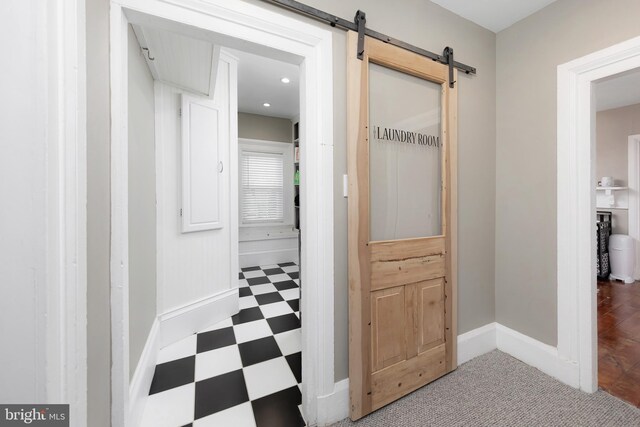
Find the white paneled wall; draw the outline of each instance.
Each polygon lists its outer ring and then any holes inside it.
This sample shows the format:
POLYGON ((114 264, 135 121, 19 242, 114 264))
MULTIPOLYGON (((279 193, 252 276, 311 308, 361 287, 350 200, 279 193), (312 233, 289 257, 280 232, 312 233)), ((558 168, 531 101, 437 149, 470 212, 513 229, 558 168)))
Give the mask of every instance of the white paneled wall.
POLYGON ((232 177, 237 175, 237 106, 234 98, 236 81, 235 76, 236 64, 229 57, 222 55, 219 67, 214 100, 229 109, 230 149, 229 159, 224 162, 224 191, 231 195, 231 202, 221 206, 221 221, 224 225, 222 229, 183 233, 180 214, 182 206, 181 133, 181 91, 156 81, 156 129, 158 216, 158 313, 161 315, 221 293, 237 286, 238 263, 237 258, 237 200, 232 177))

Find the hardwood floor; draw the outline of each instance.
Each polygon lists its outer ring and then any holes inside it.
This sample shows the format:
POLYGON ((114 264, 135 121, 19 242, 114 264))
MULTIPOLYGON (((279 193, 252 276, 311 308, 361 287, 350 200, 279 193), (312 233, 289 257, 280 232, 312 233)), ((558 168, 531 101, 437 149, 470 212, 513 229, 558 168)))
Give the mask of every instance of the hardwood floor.
POLYGON ((619 281, 599 281, 597 298, 598 306, 598 381, 601 388, 609 393, 640 408, 640 281, 627 285, 619 281))

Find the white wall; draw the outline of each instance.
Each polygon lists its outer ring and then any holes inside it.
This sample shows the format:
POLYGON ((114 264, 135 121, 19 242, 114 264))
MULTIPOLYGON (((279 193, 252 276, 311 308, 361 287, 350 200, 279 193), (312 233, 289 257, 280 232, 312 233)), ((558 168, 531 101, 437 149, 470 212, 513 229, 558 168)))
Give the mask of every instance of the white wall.
POLYGON ((154 81, 132 28, 129 25, 128 36, 128 105, 129 121, 128 125, 129 159, 128 171, 129 183, 129 325, 130 377, 133 375, 157 314, 156 305, 156 203, 155 134, 154 81))
POLYGON ((46 37, 47 9, 45 0, 9 0, 0 2, 0 50, 5 53, 1 67, 0 92, 2 99, 0 106, 0 258, 0 357, 0 403, 21 403, 45 401, 45 317, 47 277, 47 84, 47 41, 46 37))
MULTIPOLYGON (((230 226, 228 211, 223 219, 226 229, 185 233, 181 233, 181 220, 179 213, 182 206, 181 189, 182 184, 181 171, 181 119, 178 114, 181 104, 180 90, 156 81, 156 110, 157 114, 156 143, 157 150, 158 244, 158 315, 222 292, 232 287, 230 282, 217 280, 218 272, 229 269, 228 255, 231 247, 231 234, 237 242, 237 234, 228 233, 230 226)), ((217 85, 225 81, 230 77, 228 67, 219 67, 217 85)), ((237 165, 224 165, 230 173, 237 173, 237 165)), ((231 112, 235 117, 238 112, 231 112)), ((217 86, 216 93, 221 89, 217 86)))

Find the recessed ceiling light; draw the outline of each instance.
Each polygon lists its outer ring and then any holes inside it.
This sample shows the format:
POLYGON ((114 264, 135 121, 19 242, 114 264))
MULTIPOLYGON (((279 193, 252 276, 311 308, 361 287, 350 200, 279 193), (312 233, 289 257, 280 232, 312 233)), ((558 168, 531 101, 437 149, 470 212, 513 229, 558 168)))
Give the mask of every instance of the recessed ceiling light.
POLYGON ((290 79, 286 77, 283 77, 281 80, 282 83, 286 84, 290 83, 290 79))
POLYGON ((262 105, 265 107, 269 107, 272 105, 270 103, 266 103, 266 102, 262 105))

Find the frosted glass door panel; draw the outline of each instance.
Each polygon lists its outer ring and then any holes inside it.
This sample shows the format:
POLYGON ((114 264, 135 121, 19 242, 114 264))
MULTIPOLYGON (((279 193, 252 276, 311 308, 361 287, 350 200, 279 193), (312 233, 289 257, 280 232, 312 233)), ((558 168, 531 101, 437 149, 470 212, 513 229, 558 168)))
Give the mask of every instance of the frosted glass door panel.
POLYGON ((427 237, 441 235, 441 149, 441 85, 374 64, 369 65, 369 121, 370 137, 369 141, 370 161, 370 235, 372 241, 427 237))

